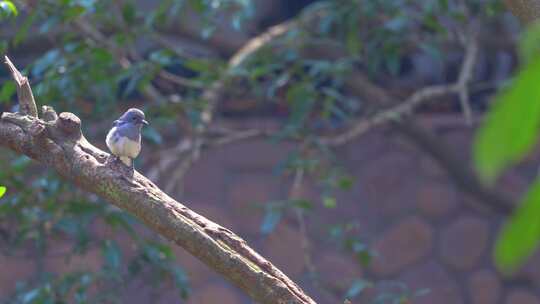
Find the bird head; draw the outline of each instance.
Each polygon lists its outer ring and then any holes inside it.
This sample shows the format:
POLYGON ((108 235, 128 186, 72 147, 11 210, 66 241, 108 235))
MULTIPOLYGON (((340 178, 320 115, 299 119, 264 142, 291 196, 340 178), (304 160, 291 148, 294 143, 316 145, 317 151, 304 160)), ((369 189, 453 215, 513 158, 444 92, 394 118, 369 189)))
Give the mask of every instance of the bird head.
POLYGON ((149 124, 145 119, 145 114, 141 110, 134 108, 132 108, 128 110, 118 119, 119 122, 124 123, 128 123, 140 126, 149 124))

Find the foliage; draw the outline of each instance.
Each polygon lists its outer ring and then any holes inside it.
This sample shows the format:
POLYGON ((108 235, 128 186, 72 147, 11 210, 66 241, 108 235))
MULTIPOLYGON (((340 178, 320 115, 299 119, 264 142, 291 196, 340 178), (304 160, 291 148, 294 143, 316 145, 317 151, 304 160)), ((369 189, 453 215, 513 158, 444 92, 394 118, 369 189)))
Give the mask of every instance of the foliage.
POLYGON ((189 291, 189 285, 181 269, 174 265, 174 256, 169 246, 151 239, 145 239, 140 236, 141 227, 132 217, 105 203, 76 191, 54 174, 31 178, 24 173, 35 169, 28 158, 9 156, 15 161, 11 164, 0 162, 0 178, 9 187, 17 190, 4 197, 0 204, 0 229, 3 233, 1 241, 2 255, 13 255, 28 254, 40 265, 46 262, 48 252, 58 252, 56 245, 65 242, 73 243, 73 248, 63 253, 66 263, 78 256, 84 257, 97 250, 101 251, 102 268, 96 269, 83 267, 64 273, 50 273, 37 270, 36 276, 19 285, 17 293, 10 299, 10 303, 45 303, 63 301, 78 303, 101 302, 106 301, 121 302, 123 288, 132 281, 152 279, 153 287, 157 288, 167 281, 174 282, 182 296, 186 297, 189 291), (102 221, 115 233, 123 235, 135 247, 133 258, 124 257, 116 241, 108 236, 97 233, 94 225, 102 221), (92 286, 108 286, 98 292, 90 290, 92 286), (29 181, 32 187, 25 187, 29 181))
POLYGON ((5 194, 7 190, 7 188, 3 186, 0 186, 0 198, 5 195, 5 194))
MULTIPOLYGON (((322 142, 320 134, 339 131, 358 118, 373 113, 365 101, 350 95, 346 87, 351 70, 358 68, 366 70, 374 81, 406 76, 406 58, 414 53, 425 54, 441 62, 448 61, 442 45, 450 42, 452 33, 468 26, 468 19, 479 18, 483 21, 495 17, 500 8, 500 0, 471 0, 462 6, 447 0, 427 0, 318 1, 304 8, 294 20, 298 25, 231 68, 222 56, 192 54, 187 46, 174 47, 163 43, 163 35, 182 27, 182 20, 196 20, 196 43, 212 48, 212 38, 221 28, 229 26, 236 31, 244 31, 243 25, 254 15, 256 8, 250 0, 168 0, 156 2, 151 8, 140 6, 133 0, 114 1, 97 0, 21 1, 20 13, 6 1, 0 1, 0 20, 9 17, 18 22, 16 33, 0 45, 2 51, 15 52, 38 36, 55 42, 45 46, 38 59, 33 57, 25 72, 30 75, 37 100, 63 110, 77 111, 91 135, 96 136, 103 133, 120 109, 135 104, 142 107, 152 119, 152 126, 143 134, 151 145, 165 145, 179 125, 187 138, 202 126, 209 102, 203 98, 204 90, 217 80, 225 81, 228 96, 249 95, 257 100, 256 107, 269 109, 271 114, 282 118, 279 131, 269 137, 275 142, 290 140, 299 143, 286 159, 275 166, 276 177, 287 177, 301 171, 314 180, 323 193, 317 202, 299 198, 284 199, 264 204, 265 212, 260 231, 268 235, 291 210, 306 217, 316 208, 340 208, 339 193, 351 189, 354 181, 331 147, 322 142), (328 58, 309 53, 320 46, 337 46, 338 55, 328 58), (181 83, 163 75, 179 77, 181 83), (229 88, 241 87, 241 93, 229 88)), ((11 189, 0 203, 0 227, 11 227, 5 242, 10 254, 20 253, 29 246, 36 249, 38 260, 50 250, 49 240, 56 238, 68 239, 75 243, 68 256, 82 256, 92 250, 100 250, 103 264, 99 270, 78 269, 70 273, 52 274, 40 272, 21 286, 11 300, 21 303, 120 301, 122 288, 133 280, 148 280, 148 286, 155 288, 165 280, 173 281, 182 297, 190 293, 186 274, 175 265, 172 250, 161 242, 140 237, 141 228, 133 218, 89 195, 76 191, 53 174, 36 178, 34 167, 27 158, 8 155, 0 163, 0 181, 11 189), (117 233, 124 233, 135 246, 135 254, 123 253, 117 239, 94 234, 92 228, 102 221, 117 233), (110 286, 94 294, 89 291, 89 286, 110 286)), ((334 244, 356 258, 361 266, 365 266, 374 254, 360 236, 345 225, 336 225, 330 234, 334 244)), ((4 81, 0 90, 0 105, 8 107, 15 94, 12 81, 4 81)), ((356 281, 342 295, 351 298, 360 295, 365 288, 376 286, 373 282, 356 281)), ((387 303, 389 299, 409 299, 416 295, 409 290, 399 288, 376 301, 387 303)))
MULTIPOLYGON (((540 130, 540 93, 536 81, 540 75, 540 61, 536 55, 540 45, 540 24, 533 24, 521 39, 520 48, 521 59, 524 65, 508 87, 503 89, 494 103, 477 135, 474 152, 476 167, 486 182, 491 183, 506 169, 523 159, 535 147, 540 130)), ((495 250, 495 261, 500 268, 507 272, 515 271, 534 251, 540 242, 540 186, 537 180, 531 186, 515 213, 511 217, 501 231, 495 250)))
POLYGON ((5 19, 11 17, 17 16, 18 15, 18 11, 15 5, 10 1, 0 1, 0 20, 5 19))

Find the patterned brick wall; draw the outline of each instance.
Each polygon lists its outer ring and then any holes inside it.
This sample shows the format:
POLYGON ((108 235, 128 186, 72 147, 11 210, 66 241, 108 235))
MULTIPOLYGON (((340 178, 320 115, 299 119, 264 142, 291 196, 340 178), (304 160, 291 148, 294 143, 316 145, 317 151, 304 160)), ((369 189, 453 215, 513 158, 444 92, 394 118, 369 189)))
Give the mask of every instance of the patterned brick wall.
MULTIPOLYGON (((431 290, 429 294, 415 300, 415 304, 533 304, 540 303, 540 256, 529 262, 519 274, 511 278, 505 278, 498 274, 492 264, 491 251, 495 234, 501 222, 501 217, 487 210, 456 188, 441 169, 431 159, 398 135, 383 129, 369 134, 338 151, 356 180, 353 189, 338 196, 338 208, 330 210, 319 205, 307 221, 313 263, 327 281, 346 287, 354 278, 364 277, 379 280, 401 280, 414 289, 427 288, 431 290), (378 254, 368 267, 362 268, 349 256, 328 242, 326 234, 328 224, 357 220, 363 237, 378 254)), ((302 235, 294 216, 286 217, 270 236, 260 236, 259 229, 263 213, 254 203, 286 198, 289 182, 274 175, 272 167, 285 157, 290 147, 257 140, 224 147, 205 154, 188 175, 185 182, 183 201, 196 211, 235 231, 301 285, 320 303, 336 303, 336 299, 315 286, 306 274, 305 255, 302 246, 302 235)), ((180 248, 175 248, 179 262, 190 274, 194 292, 188 303, 219 303, 223 304, 250 303, 244 295, 180 248)), ((460 154, 465 164, 469 158, 471 132, 459 122, 460 118, 426 120, 426 125, 432 128, 460 154)), ((16 280, 28 274, 33 268, 22 259, 1 257, 0 285, 4 291, 13 288, 16 280)), ((57 255, 47 258, 47 268, 53 270, 70 269, 77 266, 100 267, 99 252, 90 252, 83 258, 66 261, 61 254, 63 245, 59 242, 57 255)), ((157 298, 149 294, 140 294, 135 287, 126 297, 126 303, 180 303, 173 289, 157 298)), ((527 186, 526 180, 517 170, 504 178, 501 187, 517 195, 527 186)), ((317 187, 309 183, 302 188, 303 193, 319 202, 317 187)), ((122 236, 98 227, 101 233, 113 235, 121 242, 122 236)), ((158 185, 168 179, 164 175, 158 185)))

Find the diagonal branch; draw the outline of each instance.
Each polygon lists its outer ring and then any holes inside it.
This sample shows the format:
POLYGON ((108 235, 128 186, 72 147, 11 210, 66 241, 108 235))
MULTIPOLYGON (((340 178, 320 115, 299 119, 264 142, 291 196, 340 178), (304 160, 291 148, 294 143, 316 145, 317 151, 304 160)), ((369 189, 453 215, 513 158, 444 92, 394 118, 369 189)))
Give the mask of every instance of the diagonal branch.
MULTIPOLYGON (((148 227, 186 250, 250 295, 256 303, 291 303, 314 304, 315 302, 284 274, 272 264, 249 247, 246 242, 229 230, 199 215, 170 197, 144 176, 116 162, 110 162, 109 154, 91 145, 82 134, 80 118, 71 113, 55 114, 52 108, 44 107, 44 118, 16 113, 3 113, 0 119, 0 144, 14 151, 28 156, 39 162, 56 170, 61 176, 88 191, 94 193, 120 208, 132 214, 148 227)), ((15 68, 12 73, 16 80, 19 74, 15 68)))

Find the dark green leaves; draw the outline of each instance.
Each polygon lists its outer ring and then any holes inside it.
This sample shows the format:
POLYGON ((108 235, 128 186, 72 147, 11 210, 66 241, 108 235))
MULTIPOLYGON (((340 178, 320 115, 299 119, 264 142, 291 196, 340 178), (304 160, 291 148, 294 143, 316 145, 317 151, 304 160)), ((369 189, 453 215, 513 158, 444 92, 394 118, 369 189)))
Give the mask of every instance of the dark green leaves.
POLYGON ((495 247, 495 261, 502 271, 509 272, 516 270, 523 260, 529 257, 538 246, 540 239, 540 180, 537 180, 530 188, 528 193, 525 196, 519 208, 516 212, 504 226, 495 247))

